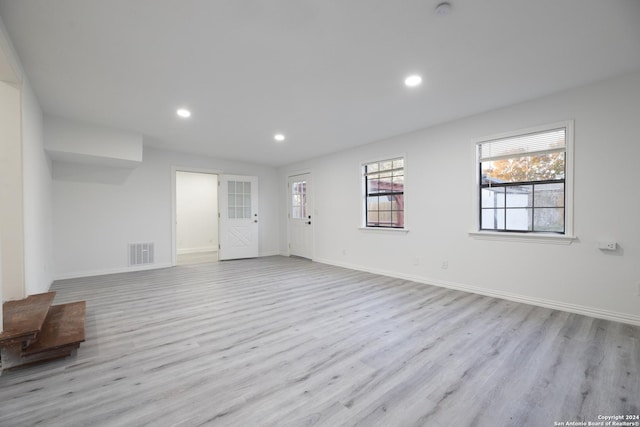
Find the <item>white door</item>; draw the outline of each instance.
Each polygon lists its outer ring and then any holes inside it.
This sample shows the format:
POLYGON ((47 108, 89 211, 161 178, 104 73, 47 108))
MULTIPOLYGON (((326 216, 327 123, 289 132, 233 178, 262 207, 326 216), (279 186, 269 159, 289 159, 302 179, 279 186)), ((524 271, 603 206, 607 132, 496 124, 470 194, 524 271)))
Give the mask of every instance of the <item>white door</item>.
POLYGON ((304 174, 302 175, 290 176, 288 182, 288 191, 289 195, 288 208, 289 248, 290 255, 298 256, 312 259, 313 255, 313 225, 311 195, 311 174, 304 174))
POLYGON ((219 259, 223 260, 258 257, 258 232, 259 228, 258 205, 258 178, 250 176, 222 175, 220 179, 220 207, 219 236, 220 242, 219 259))

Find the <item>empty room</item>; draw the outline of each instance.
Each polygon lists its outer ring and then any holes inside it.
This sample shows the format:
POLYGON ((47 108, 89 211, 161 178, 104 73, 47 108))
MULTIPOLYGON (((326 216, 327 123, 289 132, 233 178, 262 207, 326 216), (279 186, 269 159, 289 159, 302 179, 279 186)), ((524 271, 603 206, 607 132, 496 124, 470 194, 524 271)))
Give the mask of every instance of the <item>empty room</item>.
POLYGON ((401 0, 397 1, 187 0, 0 0, 0 426, 536 426, 640 426, 640 166, 640 0, 401 0))

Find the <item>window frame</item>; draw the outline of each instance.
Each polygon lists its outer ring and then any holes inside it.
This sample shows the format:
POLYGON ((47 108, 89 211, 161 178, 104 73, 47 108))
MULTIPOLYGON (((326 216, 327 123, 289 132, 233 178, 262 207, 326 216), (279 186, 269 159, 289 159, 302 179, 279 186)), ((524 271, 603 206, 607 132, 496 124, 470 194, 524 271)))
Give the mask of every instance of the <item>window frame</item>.
POLYGON ((500 240, 516 240, 528 242, 546 243, 569 244, 575 239, 573 226, 574 206, 573 193, 574 179, 574 123, 572 119, 563 121, 510 131, 475 139, 472 142, 474 164, 474 168, 473 215, 473 231, 468 233, 472 237, 481 239, 500 240), (481 181, 482 174, 479 150, 480 144, 502 139, 550 131, 561 128, 565 128, 565 170, 564 185, 565 197, 564 206, 565 214, 564 233, 556 232, 499 230, 481 229, 481 198, 482 194, 481 181))
POLYGON ((381 156, 375 159, 360 162, 361 201, 362 203, 360 230, 388 232, 408 232, 407 211, 407 158, 405 153, 391 156, 381 156), (400 160, 401 158, 403 161, 403 176, 404 178, 402 196, 403 196, 403 227, 379 226, 369 226, 367 221, 368 211, 368 206, 367 199, 369 195, 367 189, 367 176, 365 170, 366 166, 375 163, 380 163, 388 161, 400 160))

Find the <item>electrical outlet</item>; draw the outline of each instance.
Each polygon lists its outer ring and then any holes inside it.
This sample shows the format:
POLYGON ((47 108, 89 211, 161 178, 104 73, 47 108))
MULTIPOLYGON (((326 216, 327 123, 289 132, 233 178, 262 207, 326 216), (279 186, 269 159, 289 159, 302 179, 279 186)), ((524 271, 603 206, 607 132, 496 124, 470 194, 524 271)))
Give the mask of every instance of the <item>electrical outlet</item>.
POLYGON ((420 261, 418 257, 414 257, 413 261, 413 265, 416 266, 418 266, 420 263, 420 261))
POLYGON ((448 269, 448 260, 444 260, 446 261, 443 261, 441 265, 441 269, 445 270, 448 269))
POLYGON ((605 242, 599 242, 598 244, 598 248, 601 250, 615 251, 617 248, 617 243, 615 242, 607 241, 605 242))
POLYGON ((637 285, 637 296, 640 296, 640 281, 637 285))

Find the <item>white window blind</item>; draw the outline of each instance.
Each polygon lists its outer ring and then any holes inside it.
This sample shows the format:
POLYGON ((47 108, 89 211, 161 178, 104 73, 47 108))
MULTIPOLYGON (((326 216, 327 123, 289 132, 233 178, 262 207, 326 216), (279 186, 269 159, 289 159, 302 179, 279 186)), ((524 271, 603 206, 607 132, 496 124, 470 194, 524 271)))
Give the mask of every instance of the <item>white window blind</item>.
POLYGON ((532 154, 543 154, 557 152, 561 152, 566 150, 566 128, 560 128, 546 131, 491 140, 479 143, 479 157, 480 161, 487 161, 496 160, 532 154))

